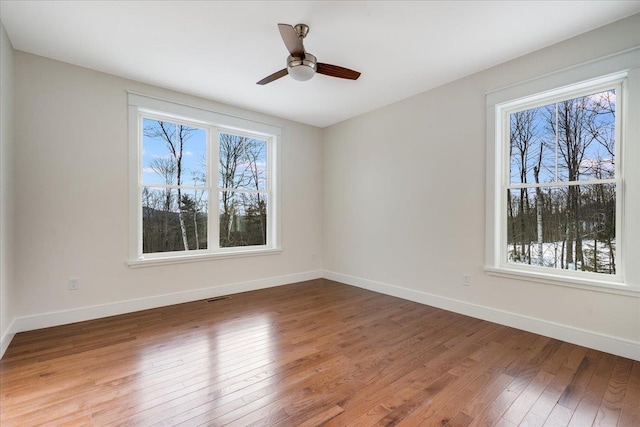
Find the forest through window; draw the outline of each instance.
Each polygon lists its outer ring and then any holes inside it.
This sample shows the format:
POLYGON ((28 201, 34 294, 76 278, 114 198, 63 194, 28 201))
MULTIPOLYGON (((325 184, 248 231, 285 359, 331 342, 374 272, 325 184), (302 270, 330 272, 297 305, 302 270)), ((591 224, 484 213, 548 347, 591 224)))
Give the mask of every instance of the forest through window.
POLYGON ((170 121, 149 117, 142 117, 141 207, 142 211, 142 254, 268 245, 268 211, 269 195, 268 158, 269 144, 267 139, 217 128, 170 121))
POLYGON ((609 274, 616 274, 617 266, 616 258, 617 237, 616 210, 619 187, 618 181, 616 96, 616 87, 532 107, 508 112, 509 171, 506 188, 506 255, 509 263, 609 274))

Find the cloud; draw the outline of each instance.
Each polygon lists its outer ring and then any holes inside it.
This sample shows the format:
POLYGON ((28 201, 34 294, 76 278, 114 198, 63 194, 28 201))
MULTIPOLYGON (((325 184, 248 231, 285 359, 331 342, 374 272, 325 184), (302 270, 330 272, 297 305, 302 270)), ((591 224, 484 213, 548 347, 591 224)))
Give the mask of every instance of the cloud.
POLYGON ((603 91, 605 92, 600 92, 589 96, 590 100, 595 103, 605 106, 611 105, 615 106, 616 102, 616 93, 613 91, 603 91))
POLYGON ((612 159, 595 159, 585 159, 581 161, 580 166, 580 170, 587 170, 598 171, 606 173, 613 173, 615 170, 615 165, 612 159))

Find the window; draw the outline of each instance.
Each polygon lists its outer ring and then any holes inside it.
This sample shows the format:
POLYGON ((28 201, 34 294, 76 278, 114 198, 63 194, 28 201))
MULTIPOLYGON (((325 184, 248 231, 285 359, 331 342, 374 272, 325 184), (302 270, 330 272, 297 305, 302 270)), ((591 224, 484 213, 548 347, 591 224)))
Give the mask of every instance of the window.
POLYGON ((525 100, 502 110, 502 119, 510 128, 501 135, 503 147, 509 152, 508 163, 503 170, 510 170, 503 191, 506 217, 500 222, 506 225, 506 240, 504 249, 509 263, 532 265, 540 267, 616 275, 616 247, 620 237, 620 221, 616 221, 616 214, 619 210, 620 173, 617 167, 616 154, 620 116, 616 111, 616 100, 621 94, 621 82, 612 82, 601 88, 590 88, 580 94, 562 95, 556 100, 544 99, 528 106, 525 100))
POLYGON ((485 269, 488 273, 550 283, 632 294, 640 291, 638 270, 630 261, 640 253, 638 221, 633 221, 639 202, 640 180, 633 159, 638 159, 638 130, 625 122, 638 108, 637 83, 639 74, 637 55, 622 55, 616 58, 599 61, 512 87, 487 95, 488 118, 487 199, 487 257, 485 269), (588 76, 626 61, 637 66, 600 75, 588 76), (581 74, 588 78, 576 81, 581 74))
POLYGON ((131 175, 137 178, 131 182, 131 215, 132 229, 130 266, 206 259, 213 257, 263 254, 279 252, 278 238, 276 168, 278 128, 233 117, 129 93, 130 109, 131 175))

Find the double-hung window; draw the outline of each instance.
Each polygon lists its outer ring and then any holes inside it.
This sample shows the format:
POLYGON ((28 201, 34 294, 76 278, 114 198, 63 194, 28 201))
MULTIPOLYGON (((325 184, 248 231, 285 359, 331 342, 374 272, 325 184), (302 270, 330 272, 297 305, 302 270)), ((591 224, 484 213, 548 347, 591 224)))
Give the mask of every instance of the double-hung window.
POLYGON ((129 94, 130 113, 130 170, 132 178, 130 193, 132 233, 129 265, 139 265, 207 259, 213 257, 262 254, 278 252, 277 189, 276 173, 278 128, 209 111, 134 94, 129 94))
POLYGON ((640 230, 637 219, 640 196, 638 130, 631 117, 639 111, 640 51, 634 50, 619 55, 492 93, 487 96, 488 137, 487 178, 487 259, 485 269, 492 274, 609 291, 635 294, 640 290, 637 257, 640 253, 640 230))

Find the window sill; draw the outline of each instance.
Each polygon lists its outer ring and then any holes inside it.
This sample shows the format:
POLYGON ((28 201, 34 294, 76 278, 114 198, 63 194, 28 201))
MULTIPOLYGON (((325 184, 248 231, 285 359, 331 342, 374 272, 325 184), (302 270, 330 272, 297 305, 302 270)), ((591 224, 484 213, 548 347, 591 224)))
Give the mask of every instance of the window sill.
POLYGON ((183 254, 174 254, 167 256, 152 256, 148 258, 142 258, 128 261, 127 264, 130 268, 135 268, 184 263, 215 260, 219 259, 234 258, 258 256, 278 254, 282 253, 282 248, 272 248, 262 249, 251 249, 235 250, 224 252, 206 252, 183 254))
POLYGON ((566 277, 542 272, 526 271, 519 270, 503 267, 491 267, 485 266, 484 270, 489 275, 508 278, 562 286, 586 290, 636 297, 640 298, 640 288, 635 286, 626 285, 618 282, 610 281, 585 279, 570 277, 566 277))

